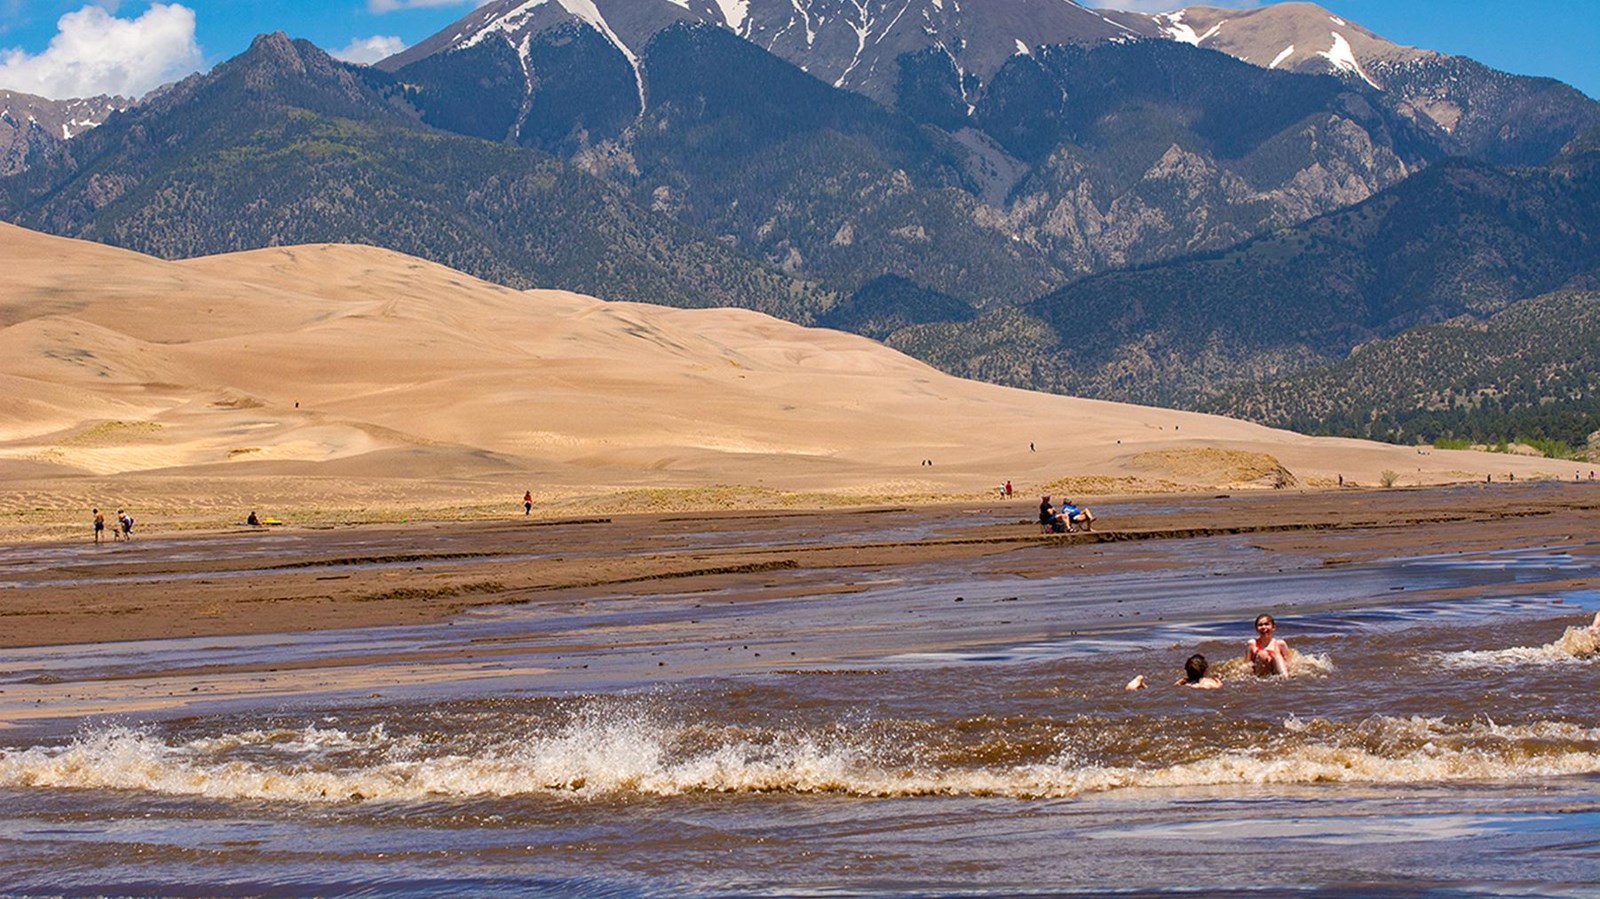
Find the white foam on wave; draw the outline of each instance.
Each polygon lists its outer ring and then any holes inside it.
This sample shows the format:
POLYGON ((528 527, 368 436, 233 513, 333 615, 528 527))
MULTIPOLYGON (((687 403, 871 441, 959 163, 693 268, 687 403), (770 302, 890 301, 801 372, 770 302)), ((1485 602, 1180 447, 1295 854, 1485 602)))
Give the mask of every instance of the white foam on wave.
POLYGON ((1441 666, 1454 669, 1503 670, 1526 666, 1566 665, 1592 663, 1600 658, 1600 633, 1587 627, 1568 627, 1560 639, 1538 647, 1514 647, 1492 650, 1474 650, 1434 653, 1435 658, 1441 666))
POLYGON ((927 752, 844 725, 811 732, 664 723, 645 713, 619 718, 596 710, 559 725, 528 725, 524 736, 497 736, 476 751, 462 751, 458 743, 426 749, 415 738, 390 736, 382 727, 348 734, 333 728, 243 732, 172 743, 145 729, 106 726, 63 745, 0 752, 0 787, 115 789, 175 796, 322 803, 362 800, 415 801, 535 795, 581 801, 626 795, 668 796, 697 793, 831 793, 877 797, 935 795, 1053 798, 1132 788, 1308 783, 1419 784, 1459 780, 1519 779, 1600 772, 1600 730, 1555 721, 1513 725, 1420 718, 1374 718, 1353 724, 1291 720, 1265 733, 1259 744, 1174 762, 1132 758, 1090 762, 1070 747, 1036 763, 998 764, 948 762, 949 753, 929 747, 927 752))
MULTIPOLYGON (((1289 661, 1289 676, 1293 678, 1326 678, 1337 670, 1329 655, 1318 653, 1303 653, 1291 648, 1287 657, 1289 661)), ((1251 665, 1240 656, 1233 656, 1215 663, 1211 668, 1211 673, 1225 681, 1254 678, 1254 674, 1251 665)))

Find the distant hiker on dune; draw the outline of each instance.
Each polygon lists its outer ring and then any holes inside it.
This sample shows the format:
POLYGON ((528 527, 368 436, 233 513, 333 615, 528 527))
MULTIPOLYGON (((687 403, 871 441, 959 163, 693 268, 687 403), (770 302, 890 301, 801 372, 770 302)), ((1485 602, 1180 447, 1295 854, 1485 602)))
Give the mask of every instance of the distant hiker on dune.
POLYGON ((531 515, 531 510, 533 502, 530 489, 530 491, 525 492, 523 500, 525 511, 525 515, 531 515))

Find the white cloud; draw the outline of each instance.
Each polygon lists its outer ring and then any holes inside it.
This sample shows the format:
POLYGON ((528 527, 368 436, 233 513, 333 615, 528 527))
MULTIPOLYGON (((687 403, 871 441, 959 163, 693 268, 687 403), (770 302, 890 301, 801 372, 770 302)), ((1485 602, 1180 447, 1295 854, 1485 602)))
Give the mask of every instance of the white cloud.
POLYGON ((379 15, 400 10, 419 8, 448 6, 483 5, 490 0, 367 0, 367 8, 370 13, 379 15))
POLYGON ((203 57, 195 38, 195 12, 181 5, 156 3, 137 19, 120 19, 100 6, 87 6, 58 19, 58 32, 44 51, 33 56, 20 49, 0 50, 0 86, 56 99, 112 94, 137 97, 162 84, 184 77, 202 67, 203 57))
POLYGON ((347 46, 341 49, 330 51, 330 55, 337 59, 351 63, 369 65, 398 53, 407 46, 400 37, 379 35, 370 37, 353 39, 347 46))

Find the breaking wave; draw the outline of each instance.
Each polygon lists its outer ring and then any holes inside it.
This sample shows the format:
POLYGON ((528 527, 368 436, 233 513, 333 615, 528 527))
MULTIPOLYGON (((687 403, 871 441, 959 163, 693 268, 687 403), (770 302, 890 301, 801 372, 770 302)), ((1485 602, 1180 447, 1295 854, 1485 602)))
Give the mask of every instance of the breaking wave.
POLYGON ((1503 726, 1486 721, 1377 717, 1354 723, 1288 719, 1266 732, 1234 722, 1186 743, 1187 724, 1144 720, 899 722, 889 727, 842 726, 797 730, 662 722, 648 712, 620 716, 597 708, 558 722, 511 719, 496 727, 492 736, 392 735, 383 725, 350 732, 331 727, 250 730, 186 740, 165 738, 149 728, 103 727, 60 745, 0 751, 0 787, 15 789, 113 789, 176 796, 319 803, 539 796, 578 802, 630 795, 669 796, 700 793, 840 794, 869 797, 940 795, 1049 798, 1134 788, 1310 783, 1411 784, 1464 780, 1519 779, 1600 772, 1600 729, 1549 721, 1503 726))
POLYGON ((1439 663, 1446 667, 1458 669, 1490 669, 1501 670, 1530 665, 1555 665, 1590 662, 1600 658, 1600 632, 1585 626, 1568 627, 1564 634, 1557 640, 1539 647, 1512 647, 1495 650, 1475 650, 1437 653, 1439 663))

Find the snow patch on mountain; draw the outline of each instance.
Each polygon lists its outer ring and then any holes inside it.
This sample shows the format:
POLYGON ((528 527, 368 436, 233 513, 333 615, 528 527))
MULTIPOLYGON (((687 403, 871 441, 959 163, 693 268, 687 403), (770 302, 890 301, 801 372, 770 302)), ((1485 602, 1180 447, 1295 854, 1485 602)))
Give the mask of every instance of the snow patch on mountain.
POLYGON ((854 20, 846 19, 846 26, 856 34, 857 45, 853 57, 833 85, 837 88, 843 88, 849 75, 858 65, 866 47, 867 39, 872 33, 875 21, 869 0, 847 0, 848 5, 858 14, 854 20))
POLYGON ((1347 39, 1340 32, 1331 32, 1333 43, 1330 49, 1326 51, 1318 51, 1318 55, 1325 57, 1335 69, 1354 73, 1373 87, 1381 89, 1379 85, 1365 73, 1356 58, 1352 48, 1347 39))
POLYGON ((1226 20, 1219 21, 1203 34, 1199 34, 1183 20, 1186 11, 1181 9, 1170 13, 1153 16, 1161 33, 1172 40, 1197 46, 1218 32, 1226 20))
POLYGON ((514 8, 497 18, 483 23, 478 30, 462 41, 459 34, 452 40, 458 42, 458 48, 469 48, 480 43, 492 34, 500 33, 508 36, 519 28, 533 15, 535 10, 551 0, 526 0, 528 1, 514 8))
MULTIPOLYGON (((800 18, 805 32, 805 42, 808 49, 814 46, 816 34, 815 28, 811 20, 809 6, 801 0, 790 0, 791 5, 800 18)), ((774 36, 767 49, 771 50, 781 32, 787 30, 787 24, 784 29, 774 36)), ((791 25, 794 20, 791 16, 791 25)))
MULTIPOLYGON (((944 42, 940 41, 936 45, 947 57, 957 74, 957 83, 969 117, 975 113, 975 104, 968 94, 967 85, 967 73, 958 57, 944 42)), ((1018 39, 1016 44, 1022 54, 1027 55, 1028 51, 1025 45, 1018 39)))
POLYGON ((724 20, 728 27, 736 33, 743 34, 743 26, 748 16, 749 6, 749 0, 714 0, 720 10, 724 20))
MULTIPOLYGON (((492 34, 504 34, 508 40, 523 27, 539 8, 552 2, 572 16, 593 28, 620 50, 633 70, 641 111, 644 107, 645 99, 642 75, 637 56, 611 27, 592 0, 528 0, 498 17, 483 23, 475 33, 457 45, 462 48, 474 46, 492 34)), ((528 47, 526 39, 517 50, 523 59, 525 73, 528 47)), ((717 0, 723 3, 745 6, 745 0, 717 0)))
POLYGON ((618 48, 628 61, 633 71, 639 99, 641 113, 645 106, 645 98, 643 78, 638 59, 634 53, 610 26, 592 0, 557 0, 562 7, 594 27, 618 48))
POLYGON ((1290 44, 1277 54, 1267 68, 1274 69, 1282 62, 1293 54, 1295 49, 1295 44, 1290 44))
POLYGON ((1021 55, 1031 55, 1031 52, 1027 44, 1020 39, 1015 39, 1015 44, 1017 49, 1017 53, 1021 55))
POLYGON ((1139 35, 1136 32, 1119 22, 1114 21, 1102 15, 1098 17, 1107 24, 1124 32, 1128 35, 1136 37, 1139 35))

